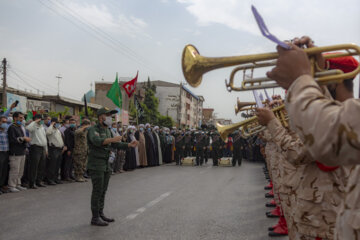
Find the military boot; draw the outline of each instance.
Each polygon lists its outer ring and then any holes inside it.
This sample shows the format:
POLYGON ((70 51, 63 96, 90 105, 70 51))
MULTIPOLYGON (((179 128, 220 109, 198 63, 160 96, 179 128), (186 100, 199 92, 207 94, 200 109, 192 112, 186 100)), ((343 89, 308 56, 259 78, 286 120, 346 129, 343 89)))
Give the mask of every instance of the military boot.
POLYGON ((110 218, 106 217, 102 211, 101 210, 99 214, 101 219, 106 222, 113 222, 116 221, 112 218, 110 218))
POLYGON ((109 226, 107 225, 109 224, 101 219, 99 214, 97 213, 93 213, 93 216, 91 220, 91 225, 98 226, 109 226))

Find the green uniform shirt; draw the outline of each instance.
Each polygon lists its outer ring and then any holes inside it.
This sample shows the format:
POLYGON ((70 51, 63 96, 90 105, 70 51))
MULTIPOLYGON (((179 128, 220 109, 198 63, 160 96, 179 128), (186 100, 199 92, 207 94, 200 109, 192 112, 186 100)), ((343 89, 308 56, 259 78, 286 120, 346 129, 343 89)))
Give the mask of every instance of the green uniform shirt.
POLYGON ((109 156, 111 148, 123 149, 126 150, 128 146, 128 143, 118 142, 120 143, 114 143, 106 145, 103 145, 104 140, 108 138, 113 138, 112 134, 109 128, 105 128, 98 124, 89 128, 87 137, 88 145, 88 161, 87 168, 90 170, 106 171, 110 171, 109 156))

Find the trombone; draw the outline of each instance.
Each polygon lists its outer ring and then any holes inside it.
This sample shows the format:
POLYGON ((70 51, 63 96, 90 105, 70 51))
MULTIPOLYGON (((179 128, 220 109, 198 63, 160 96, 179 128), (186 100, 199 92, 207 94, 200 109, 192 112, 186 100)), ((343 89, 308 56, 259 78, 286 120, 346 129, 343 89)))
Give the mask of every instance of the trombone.
MULTIPOLYGON (((253 72, 255 68, 274 66, 279 53, 275 52, 228 57, 216 57, 214 58, 201 56, 195 46, 190 44, 185 46, 182 55, 182 68, 185 79, 192 87, 198 87, 201 83, 203 74, 216 69, 238 65, 240 65, 231 72, 229 83, 225 80, 226 86, 228 91, 242 91, 278 87, 278 84, 274 81, 266 77, 256 78, 252 78, 253 72), (244 71, 243 80, 240 87, 235 87, 234 82, 235 74, 239 71, 244 71), (245 70, 251 70, 251 76, 249 80, 245 78, 245 70)), ((332 53, 324 55, 324 59, 334 58, 348 56, 360 55, 360 47, 354 44, 340 44, 330 46, 309 48, 304 50, 310 58, 312 70, 312 74, 317 82, 322 85, 341 82, 345 79, 349 79, 355 77, 360 71, 360 65, 354 70, 352 72, 344 73, 340 70, 321 70, 317 65, 315 59, 316 54, 335 51, 345 51, 340 53, 332 53)))

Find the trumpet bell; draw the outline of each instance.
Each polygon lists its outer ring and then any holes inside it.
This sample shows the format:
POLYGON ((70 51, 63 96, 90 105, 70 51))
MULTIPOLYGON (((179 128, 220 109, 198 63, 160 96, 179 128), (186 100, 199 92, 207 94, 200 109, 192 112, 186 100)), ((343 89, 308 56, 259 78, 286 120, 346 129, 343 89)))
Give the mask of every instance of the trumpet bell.
POLYGON ((182 68, 184 76, 189 85, 193 87, 196 87, 200 85, 202 80, 202 76, 204 73, 203 69, 201 69, 201 65, 197 64, 198 60, 200 56, 198 51, 195 46, 189 44, 185 46, 185 47, 182 54, 182 68))

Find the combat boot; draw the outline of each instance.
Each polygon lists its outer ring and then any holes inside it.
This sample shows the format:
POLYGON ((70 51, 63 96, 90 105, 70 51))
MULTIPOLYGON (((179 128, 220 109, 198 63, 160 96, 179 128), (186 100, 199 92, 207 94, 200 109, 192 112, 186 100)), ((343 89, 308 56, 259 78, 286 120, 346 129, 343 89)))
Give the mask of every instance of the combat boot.
POLYGON ((98 226, 108 226, 108 223, 104 221, 99 217, 92 217, 91 221, 91 225, 98 226))
POLYGON ((110 218, 106 217, 102 211, 101 210, 99 214, 101 219, 106 222, 113 222, 116 221, 112 218, 110 218))

